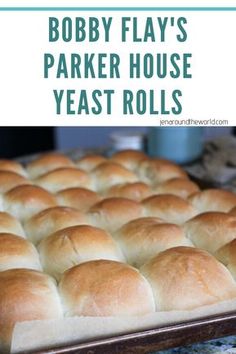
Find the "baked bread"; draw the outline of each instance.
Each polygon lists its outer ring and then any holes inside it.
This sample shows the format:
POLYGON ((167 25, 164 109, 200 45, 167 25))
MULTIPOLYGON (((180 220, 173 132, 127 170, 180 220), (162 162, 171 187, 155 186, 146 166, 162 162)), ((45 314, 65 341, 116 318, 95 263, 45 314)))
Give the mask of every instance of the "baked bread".
POLYGON ((79 226, 75 226, 66 228, 58 231, 49 236, 39 244, 39 250, 42 263, 45 272, 53 276, 59 280, 63 272, 77 264, 79 264, 89 260, 104 259, 122 261, 124 261, 124 257, 120 250, 110 235, 106 232, 104 230, 87 225, 83 225, 79 226))
POLYGON ((92 155, 87 155, 83 157, 76 162, 76 166, 80 169, 81 169, 87 172, 90 172, 101 164, 108 161, 107 160, 107 159, 101 155, 91 154, 92 155))
POLYGON ((138 181, 138 179, 136 175, 131 171, 120 165, 116 163, 108 162, 106 162, 101 164, 91 172, 91 176, 92 176, 94 181, 95 189, 100 192, 104 192, 112 186, 117 184, 128 183, 133 183, 138 181))
POLYGON ((59 191, 56 195, 57 201, 59 205, 64 206, 75 208, 83 212, 87 212, 92 206, 101 200, 101 198, 97 193, 86 188, 76 187, 78 188, 70 188, 59 191))
POLYGON ((191 205, 191 203, 184 199, 174 195, 168 194, 164 194, 160 195, 155 195, 143 200, 142 203, 144 210, 146 216, 158 217, 170 223, 182 224, 197 214, 197 210, 191 205))
POLYGON ((64 154, 58 153, 52 152, 54 153, 48 153, 40 155, 40 156, 32 161, 32 162, 28 163, 27 168, 26 168, 28 173, 32 180, 33 179, 38 178, 38 177, 51 171, 60 168, 73 167, 74 165, 72 161, 66 156, 64 154))
POLYGON ((7 233, 0 233, 0 271, 9 270, 7 269, 26 268, 40 270, 42 269, 40 264, 38 252, 32 243, 21 237, 13 234, 7 233))
POLYGON ((158 218, 146 217, 133 220, 126 224, 116 232, 114 236, 129 263, 138 268, 150 259, 159 253, 169 248, 179 246, 192 246, 192 243, 185 236, 184 232, 180 226, 173 224, 169 224, 158 218))
POLYGON ((47 275, 37 271, 26 269, 14 269, 0 272, 0 308, 1 312, 0 321, 0 336, 1 354, 5 350, 9 349, 13 329, 16 322, 35 320, 54 319, 62 317, 63 314, 55 282, 52 278, 47 275))
POLYGON ((180 197, 186 199, 191 195, 199 191, 200 189, 197 185, 197 184, 192 181, 185 178, 173 178, 171 179, 166 181, 160 184, 153 188, 153 194, 172 194, 180 197))
POLYGON ((110 160, 113 162, 117 163, 132 171, 136 171, 141 161, 146 160, 148 160, 148 156, 142 152, 140 151, 128 149, 126 150, 118 151, 112 155, 110 160))
POLYGON ((0 170, 3 171, 7 171, 16 173, 24 177, 27 177, 27 175, 26 171, 21 164, 16 161, 5 159, 0 159, 0 170))
POLYGON ((235 205, 236 207, 236 194, 232 192, 226 190, 220 189, 208 189, 196 193, 190 196, 189 200, 201 213, 209 211, 229 212, 235 205))
POLYGON ((216 251, 215 256, 218 260, 224 264, 229 270, 236 281, 236 238, 230 242, 226 244, 216 251))
POLYGON ((98 260, 83 263, 70 269, 64 273, 61 281, 59 285, 60 294, 65 308, 65 312, 66 316, 108 316, 143 315, 155 311, 153 295, 150 286, 144 277, 134 268, 126 264, 114 261, 106 260, 98 260))
POLYGON ((74 187, 81 187, 90 188, 92 187, 91 182, 90 176, 84 171, 80 170, 76 168, 60 168, 49 172, 41 176, 34 181, 36 185, 40 186, 53 193, 55 193, 61 190, 74 187))
POLYGON ((20 222, 15 218, 11 215, 5 212, 0 212, 0 233, 12 233, 20 236, 24 238, 25 238, 25 232, 20 222))
POLYGON ((28 238, 30 240, 35 244, 36 244, 49 235, 57 231, 65 228, 71 226, 79 225, 87 223, 87 219, 86 215, 75 209, 67 207, 62 207, 59 206, 47 209, 46 209, 38 213, 31 218, 26 221, 24 225, 25 230, 28 238))
POLYGON ((5 193, 14 188, 21 185, 27 185, 32 184, 31 181, 20 175, 14 172, 6 171, 0 171, 0 193, 4 194, 5 193))
POLYGON ((207 252, 196 248, 184 247, 175 247, 167 250, 159 254, 144 265, 141 269, 142 274, 148 279, 152 287, 156 304, 156 309, 161 311, 184 310, 191 310, 201 306, 208 305, 235 298, 236 294, 236 284, 228 269, 207 252))
POLYGON ((139 177, 142 181, 146 183, 154 186, 158 184, 173 178, 185 178, 187 179, 188 177, 185 171, 179 166, 174 163, 171 162, 163 159, 148 159, 150 160, 145 160, 141 161, 139 165, 138 172, 139 177))
POLYGON ((218 212, 207 212, 199 215, 188 221, 184 226, 184 230, 186 235, 193 243, 197 247, 202 248, 213 254, 215 251, 235 238, 236 238, 236 217, 224 213, 218 212))
POLYGON ((110 232, 114 232, 123 225, 128 222, 139 217, 143 216, 143 210, 141 204, 132 200, 124 198, 107 198, 94 205, 88 212, 89 219, 91 224, 106 230, 110 232))
POLYGON ((140 201, 145 198, 146 198, 151 195, 151 191, 150 187, 146 184, 142 182, 134 182, 136 183, 132 183, 120 184, 112 186, 107 192, 106 196, 109 197, 121 197, 128 198, 133 200, 140 201))
POLYGON ((21 221, 24 221, 29 218, 41 211, 48 208, 53 207, 57 205, 56 198, 50 193, 44 189, 40 187, 31 185, 24 185, 16 187, 5 194, 3 200, 3 206, 4 210, 8 212, 14 216, 21 221))

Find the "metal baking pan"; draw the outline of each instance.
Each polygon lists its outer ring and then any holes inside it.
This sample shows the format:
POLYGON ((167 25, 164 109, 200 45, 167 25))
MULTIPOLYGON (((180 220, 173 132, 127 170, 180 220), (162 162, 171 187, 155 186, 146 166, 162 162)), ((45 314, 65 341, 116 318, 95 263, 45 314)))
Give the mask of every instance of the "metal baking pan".
POLYGON ((110 337, 78 344, 70 344, 63 347, 56 347, 49 349, 43 349, 33 352, 27 350, 18 354, 62 354, 66 353, 75 354, 125 354, 151 353, 160 350, 182 346, 203 341, 236 334, 236 312, 231 312, 218 315, 185 322, 181 322, 148 330, 133 333, 129 334, 110 337))

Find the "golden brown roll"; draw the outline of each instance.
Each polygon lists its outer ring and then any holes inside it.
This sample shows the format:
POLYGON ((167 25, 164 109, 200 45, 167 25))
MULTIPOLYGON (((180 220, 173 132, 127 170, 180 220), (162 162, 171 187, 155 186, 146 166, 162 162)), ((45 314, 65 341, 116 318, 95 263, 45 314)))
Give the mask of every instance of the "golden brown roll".
POLYGON ((27 165, 27 171, 29 175, 32 179, 34 179, 46 173, 59 168, 68 167, 73 167, 74 165, 72 161, 66 156, 64 154, 58 153, 47 153, 40 156, 31 162, 27 165))
POLYGON ((87 172, 89 172, 91 171, 101 164, 107 161, 107 159, 101 155, 91 154, 92 155, 87 155, 83 157, 76 162, 76 166, 81 169, 87 172))
POLYGON ((141 271, 151 284, 154 295, 157 310, 167 311, 174 310, 190 310, 201 306, 208 305, 231 299, 236 297, 236 284, 230 273, 224 265, 219 262, 207 252, 196 248, 184 247, 177 247, 166 250, 152 259, 141 268, 141 271))
POLYGON ((7 171, 16 173, 24 177, 27 177, 27 175, 26 171, 21 164, 15 161, 6 159, 0 159, 0 170, 3 171, 7 171))
POLYGON ((52 278, 47 275, 37 271, 26 269, 12 269, 0 273, 0 307, 1 311, 0 322, 0 341, 2 349, 1 352, 9 347, 12 333, 15 323, 25 321, 35 320, 54 319, 62 317, 62 311, 58 294, 55 282, 52 278))
POLYGON ((24 185, 28 185, 32 184, 31 181, 30 181, 24 177, 16 173, 8 171, 0 171, 0 193, 4 194, 5 193, 14 188, 17 186, 24 185))
POLYGON ((230 242, 225 245, 219 249, 217 251, 214 255, 217 259, 225 265, 231 273, 235 280, 236 278, 236 238, 230 242))
POLYGON ((79 225, 87 223, 87 219, 86 215, 79 211, 75 209, 68 207, 63 207, 57 206, 59 207, 54 207, 46 209, 38 213, 31 218, 26 221, 24 225, 25 230, 28 237, 34 244, 36 244, 49 235, 57 231, 65 228, 71 226, 79 225))
POLYGON ((178 224, 182 224, 197 214, 196 210, 191 204, 191 203, 177 196, 169 194, 163 194, 159 195, 155 195, 143 200, 142 204, 143 204, 146 216, 158 217, 168 222, 178 224))
POLYGON ((133 220, 126 224, 116 232, 114 236, 129 263, 138 268, 150 259, 159 253, 169 248, 179 246, 193 246, 191 242, 186 238, 183 230, 180 226, 173 224, 168 224, 158 218, 145 217, 133 220))
POLYGON ((108 189, 112 186, 116 184, 129 183, 137 182, 137 177, 135 174, 124 167, 118 164, 110 162, 106 162, 101 164, 91 172, 94 181, 95 187, 97 191, 103 192, 108 189))
POLYGON ((14 216, 21 221, 25 221, 27 219, 31 217, 35 214, 43 210, 57 205, 55 197, 44 189, 40 187, 31 185, 25 185, 19 186, 14 188, 4 195, 3 206, 4 210, 8 212, 14 216))
POLYGON ((94 205, 89 211, 88 214, 91 224, 95 226, 100 227, 110 232, 116 231, 119 228, 126 223, 134 219, 138 218, 142 216, 143 212, 141 204, 132 200, 124 198, 107 198, 94 205))
POLYGON ((36 185, 38 185, 53 193, 55 193, 61 190, 74 187, 80 187, 91 188, 91 180, 89 175, 84 171, 80 170, 76 168, 60 168, 49 172, 41 176, 34 181, 36 185))
POLYGON ((0 233, 0 271, 17 268, 26 268, 38 270, 42 269, 40 264, 38 252, 32 243, 21 237, 13 234, 7 233, 0 233))
POLYGON ((171 179, 166 181, 160 184, 153 188, 153 193, 156 194, 172 194, 183 198, 186 199, 191 195, 199 191, 200 190, 196 183, 193 182, 185 178, 173 178, 171 179))
POLYGON ((12 233, 20 236, 24 238, 25 238, 25 233, 23 228, 20 222, 15 218, 11 215, 5 212, 0 212, 0 233, 12 233))
POLYGON ((220 189, 207 189, 209 190, 204 190, 194 194, 189 197, 190 202, 199 210, 199 212, 217 211, 222 212, 229 212, 235 205, 236 207, 236 195, 232 192, 226 190, 220 189))
POLYGON ((70 269, 65 272, 59 285, 60 294, 66 311, 66 316, 111 316, 134 315, 142 315, 155 311, 153 295, 150 286, 144 277, 134 268, 123 263, 107 260, 98 260, 83 263, 70 269))
POLYGON ((149 159, 148 158, 148 156, 144 153, 140 151, 134 150, 122 150, 124 151, 119 151, 113 154, 110 160, 121 165, 130 170, 135 171, 138 167, 141 161, 149 159))
POLYGON ((236 207, 233 207, 229 212, 230 215, 235 216, 236 216, 236 207))
POLYGON ((62 206, 66 206, 75 208, 83 212, 87 212, 90 208, 91 206, 95 204, 101 200, 101 197, 95 192, 85 188, 76 187, 78 188, 69 188, 58 192, 56 196, 58 204, 62 206))
POLYGON ((147 184, 156 185, 163 182, 173 178, 185 178, 187 179, 188 177, 185 171, 179 166, 172 162, 162 159, 148 159, 150 160, 145 160, 140 162, 138 170, 138 173, 141 180, 147 184))
POLYGON ((122 261, 124 261, 124 257, 120 250, 110 235, 101 229, 86 225, 79 226, 76 226, 65 228, 54 233, 42 241, 39 245, 39 250, 42 263, 45 272, 53 276, 59 280, 63 272, 72 267, 83 262, 92 260, 103 259, 122 261))
POLYGON ((133 183, 120 184, 112 186, 109 190, 108 190, 106 195, 109 197, 123 197, 138 201, 140 201, 145 198, 146 198, 151 195, 151 191, 150 187, 146 184, 142 182, 137 182, 133 183))
POLYGON ((184 224, 185 235, 198 247, 206 250, 211 253, 213 253, 218 249, 235 238, 236 238, 236 217, 220 212, 208 212, 198 215, 184 224))

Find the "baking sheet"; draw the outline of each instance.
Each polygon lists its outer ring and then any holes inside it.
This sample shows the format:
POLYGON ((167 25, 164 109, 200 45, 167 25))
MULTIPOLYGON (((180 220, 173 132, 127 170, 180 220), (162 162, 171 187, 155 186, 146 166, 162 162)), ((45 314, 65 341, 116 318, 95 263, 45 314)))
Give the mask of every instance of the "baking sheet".
MULTIPOLYGON (((229 333, 223 332, 224 326, 220 326, 217 337, 227 334, 236 334, 236 299, 230 301, 224 302, 214 305, 206 306, 190 311, 180 311, 158 312, 144 316, 134 317, 105 317, 101 318, 89 317, 74 317, 57 320, 25 322, 19 323, 15 326, 12 342, 11 353, 22 353, 35 352, 41 349, 40 353, 44 353, 46 349, 63 346, 69 346, 77 344, 77 353, 79 343, 87 343, 80 348, 79 353, 81 349, 89 350, 89 346, 96 347, 83 353, 96 353, 105 341, 92 344, 94 340, 116 336, 113 340, 117 344, 124 339, 116 337, 126 333, 130 333, 147 330, 153 330, 149 334, 155 338, 155 328, 156 330, 156 335, 173 332, 175 340, 170 343, 171 346, 178 345, 178 338, 183 328, 191 328, 199 324, 191 324, 191 320, 209 317, 203 321, 205 325, 220 322, 226 323, 230 318, 235 320, 233 328, 229 333), (214 315, 221 314, 216 322, 214 315), (224 315, 229 312, 231 315, 224 315), (211 320, 209 316, 213 316, 211 320), (185 322, 185 324, 180 323, 185 322)), ((147 352, 149 351, 138 351, 139 340, 143 339, 143 335, 149 335, 145 332, 140 334, 136 333, 128 340, 136 340, 135 353, 147 352)), ((69 348, 63 351, 52 349, 46 353, 72 353, 69 348)), ((160 348, 157 341, 152 350, 168 348, 164 342, 160 348)), ((206 339, 215 337, 213 331, 206 339)), ((148 345, 147 347, 141 350, 148 350, 148 345)), ((111 348, 107 353, 112 353, 111 348)), ((105 345, 111 343, 111 339, 105 345)), ((125 351, 120 351, 120 353, 125 353, 125 351)))

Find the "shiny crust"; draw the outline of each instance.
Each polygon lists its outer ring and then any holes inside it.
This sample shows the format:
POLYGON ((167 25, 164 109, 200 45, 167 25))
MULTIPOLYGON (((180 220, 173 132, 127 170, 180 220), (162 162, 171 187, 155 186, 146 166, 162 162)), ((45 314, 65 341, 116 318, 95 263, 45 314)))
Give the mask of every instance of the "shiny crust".
POLYGON ((207 189, 209 190, 204 190, 200 192, 196 193, 189 197, 189 201, 201 212, 214 211, 225 212, 229 212, 235 205, 236 207, 236 194, 232 192, 226 190, 220 189, 207 189))
POLYGON ((91 223, 96 226, 103 228, 108 231, 111 232, 115 231, 123 225, 131 220, 141 217, 143 213, 143 210, 141 204, 132 200, 124 198, 107 198, 96 204, 90 209, 88 213, 91 223))
POLYGON ((18 186, 23 185, 31 184, 31 181, 20 175, 14 172, 6 171, 0 171, 0 193, 5 193, 14 188, 18 186))
POLYGON ((36 249, 31 242, 28 241, 19 236, 13 234, 7 233, 0 233, 0 245, 1 243, 0 252, 0 272, 8 269, 21 268, 26 268, 38 270, 41 270, 41 265, 39 259, 38 253, 36 249))
POLYGON ((76 162, 76 166, 81 169, 87 172, 89 172, 101 164, 107 161, 108 160, 104 157, 100 155, 96 155, 94 154, 92 155, 86 155, 76 162))
POLYGON ((50 207, 56 206, 57 203, 55 197, 44 189, 40 187, 36 186, 28 185, 25 185, 16 187, 5 194, 3 201, 3 206, 6 211, 13 215, 20 220, 24 221, 42 210, 46 209, 50 207))
POLYGON ((69 188, 58 192, 56 196, 59 205, 64 206, 72 207, 84 212, 88 211, 92 206, 101 200, 101 197, 95 192, 85 188, 81 188, 79 187, 77 188, 69 188))
POLYGON ((163 219, 171 223, 182 224, 193 217, 197 214, 197 210, 192 206, 190 202, 189 202, 184 199, 174 195, 168 194, 163 194, 161 195, 155 195, 143 200, 142 204, 143 204, 145 211, 145 215, 150 216, 155 216, 163 219))
POLYGON ((154 311, 155 310, 153 297, 150 286, 146 280, 136 269, 131 267, 126 264, 118 262, 106 260, 100 260, 96 261, 86 262, 76 266, 65 272, 59 285, 60 292, 67 316, 75 315, 84 316, 111 316, 134 315, 143 315, 154 311))
POLYGON ((55 283, 53 279, 47 275, 37 271, 22 269, 16 269, 0 272, 0 307, 1 311, 0 322, 0 340, 5 348, 9 346, 13 329, 15 323, 30 320, 36 320, 58 318, 62 317, 62 311, 55 283))
POLYGON ((25 222, 24 227, 28 237, 32 242, 36 244, 49 235, 59 230, 67 227, 82 224, 87 224, 87 219, 86 215, 79 211, 75 209, 68 207, 61 207, 59 206, 47 209, 46 209, 35 215, 31 218, 25 222))
POLYGON ((73 167, 74 165, 72 161, 66 156, 64 154, 56 153, 48 153, 42 155, 28 164, 27 167, 27 171, 31 178, 34 179, 52 170, 64 167, 73 167))
POLYGON ((55 170, 54 170, 47 173, 38 178, 34 181, 36 185, 38 185, 53 193, 55 193, 61 190, 74 187, 91 187, 91 180, 89 175, 84 171, 80 170, 76 168, 60 168, 55 170))
POLYGON ((45 239, 40 243, 39 248, 42 263, 45 271, 59 280, 63 272, 77 264, 87 261, 99 259, 107 259, 120 261, 124 261, 124 258, 121 252, 110 235, 101 229, 86 225, 79 226, 75 226, 66 228, 56 232, 45 239))
POLYGON ((0 170, 3 171, 7 171, 16 173, 24 177, 28 176, 27 175, 26 171, 21 164, 15 161, 6 159, 0 159, 0 170))
POLYGON ((165 251, 156 256, 142 267, 141 271, 151 284, 155 298, 157 310, 169 311, 174 310, 190 310, 201 306, 213 304, 222 301, 231 299, 236 296, 236 284, 227 268, 207 252, 196 248, 184 247, 176 247, 165 251))
POLYGON ((146 184, 142 182, 136 182, 134 183, 129 183, 116 185, 111 187, 107 192, 107 197, 123 197, 131 199, 136 201, 140 201, 145 198, 146 198, 151 195, 151 191, 150 187, 146 184))
POLYGON ((184 229, 187 237, 198 247, 206 250, 211 253, 213 253, 218 249, 235 238, 236 238, 236 217, 220 212, 207 212, 199 215, 190 220, 184 225, 184 229))
POLYGON ((151 258, 163 251, 169 248, 179 246, 192 246, 192 243, 186 238, 183 230, 180 226, 173 224, 169 224, 158 218, 144 217, 129 222, 116 232, 114 236, 116 241, 118 242, 125 256, 130 264, 134 266, 139 267, 145 263, 151 258))
POLYGON ((137 176, 131 171, 120 165, 115 163, 110 162, 106 162, 101 164, 91 172, 93 177, 96 190, 103 192, 112 186, 116 184, 137 182, 138 180, 137 176))
POLYGON ((166 181, 160 184, 153 188, 153 193, 156 194, 172 194, 183 198, 186 199, 191 195, 199 191, 200 189, 197 185, 197 184, 185 178, 173 178, 171 179, 166 181))
POLYGON ((142 152, 141 151, 133 150, 122 150, 124 151, 120 151, 113 154, 110 160, 123 166, 128 169, 135 171, 139 165, 140 162, 148 159, 148 156, 142 152))

